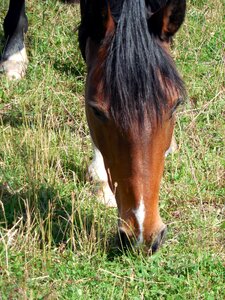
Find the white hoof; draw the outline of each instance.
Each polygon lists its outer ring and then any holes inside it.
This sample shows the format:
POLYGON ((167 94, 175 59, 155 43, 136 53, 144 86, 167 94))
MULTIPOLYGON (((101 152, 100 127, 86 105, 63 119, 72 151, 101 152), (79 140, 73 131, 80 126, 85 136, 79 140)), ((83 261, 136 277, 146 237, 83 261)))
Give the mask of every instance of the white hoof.
POLYGON ((9 80, 18 80, 25 76, 26 71, 28 63, 28 60, 25 48, 22 49, 22 50, 12 55, 6 60, 1 62, 0 64, 0 68, 6 75, 9 80))

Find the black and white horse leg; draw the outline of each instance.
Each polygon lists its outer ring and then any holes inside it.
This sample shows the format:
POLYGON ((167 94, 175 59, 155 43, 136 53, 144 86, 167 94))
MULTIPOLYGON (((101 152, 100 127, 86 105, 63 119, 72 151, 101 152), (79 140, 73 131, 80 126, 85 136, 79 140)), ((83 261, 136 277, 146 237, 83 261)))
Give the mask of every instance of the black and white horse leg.
POLYGON ((24 41, 24 36, 27 31, 28 27, 28 22, 25 11, 25 0, 10 0, 9 9, 6 16, 3 24, 5 37, 6 40, 5 45, 1 59, 0 66, 0 70, 6 74, 9 79, 18 79, 22 78, 25 74, 28 62, 24 41))
POLYGON ((108 182, 108 176, 105 167, 102 155, 100 151, 98 149, 93 142, 94 157, 88 169, 88 173, 87 175, 89 180, 92 181, 96 188, 95 191, 96 197, 97 195, 97 200, 103 204, 109 207, 117 207, 116 201, 115 197, 110 188, 108 182))

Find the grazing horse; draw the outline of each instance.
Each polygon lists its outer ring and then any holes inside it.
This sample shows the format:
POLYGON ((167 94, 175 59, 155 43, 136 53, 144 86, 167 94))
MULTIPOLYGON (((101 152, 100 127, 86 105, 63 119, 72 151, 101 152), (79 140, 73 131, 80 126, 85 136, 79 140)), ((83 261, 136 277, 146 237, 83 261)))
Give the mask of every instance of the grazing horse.
POLYGON ((112 201, 115 194, 119 217, 118 225, 122 240, 134 239, 139 243, 145 242, 150 252, 155 252, 164 238, 166 227, 160 218, 158 202, 160 183, 164 167, 165 156, 170 146, 174 127, 174 112, 181 99, 185 96, 185 88, 169 53, 169 46, 172 37, 177 31, 185 18, 186 0, 80 0, 81 22, 79 29, 79 42, 81 51, 87 66, 87 73, 85 99, 87 119, 95 150, 95 156, 89 171, 95 179, 101 181, 107 198, 112 201))
MULTIPOLYGON (((181 99, 185 96, 184 86, 169 53, 169 47, 172 36, 177 32, 185 17, 186 0, 80 0, 81 14, 81 23, 79 27, 79 42, 81 51, 87 65, 86 93, 85 98, 87 119, 94 146, 94 158, 89 168, 89 174, 95 180, 101 183, 105 203, 111 206, 117 205, 119 217, 119 229, 122 240, 135 239, 139 243, 144 242, 150 251, 155 252, 163 240, 166 228, 160 217, 158 203, 160 183, 163 171, 165 155, 169 151, 174 127, 174 112, 181 99)), ((24 41, 24 36, 28 28, 28 23, 25 11, 25 0, 10 0, 9 10, 4 21, 4 30, 6 41, 0 65, 0 70, 5 72, 10 79, 19 79, 25 75, 28 61, 24 41)), ((77 2, 74 0, 66 2, 77 2)))

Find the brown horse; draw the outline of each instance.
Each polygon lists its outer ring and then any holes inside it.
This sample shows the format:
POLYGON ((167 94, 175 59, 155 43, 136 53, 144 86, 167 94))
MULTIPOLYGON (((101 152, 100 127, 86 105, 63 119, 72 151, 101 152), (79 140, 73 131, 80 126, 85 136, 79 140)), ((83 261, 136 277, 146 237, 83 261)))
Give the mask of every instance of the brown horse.
POLYGON ((95 0, 81 0, 81 22, 79 30, 79 39, 81 51, 86 62, 88 71, 86 85, 86 113, 91 135, 94 144, 95 156, 90 169, 91 176, 102 182, 106 199, 113 205, 113 195, 115 195, 119 216, 119 230, 123 236, 130 238, 135 237, 139 243, 145 242, 149 250, 153 252, 157 250, 163 239, 166 227, 160 218, 158 203, 160 183, 163 172, 165 155, 170 147, 174 126, 174 111, 185 93, 184 85, 169 54, 169 47, 172 36, 177 32, 185 17, 186 1, 179 0, 95 0))

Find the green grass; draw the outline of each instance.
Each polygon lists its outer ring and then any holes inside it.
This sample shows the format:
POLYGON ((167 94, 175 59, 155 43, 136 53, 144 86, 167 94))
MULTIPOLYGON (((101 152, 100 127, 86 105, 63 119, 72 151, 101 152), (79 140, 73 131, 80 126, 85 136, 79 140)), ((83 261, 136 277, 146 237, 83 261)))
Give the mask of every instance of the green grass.
MULTIPOLYGON (((117 221, 117 211, 98 204, 93 192, 94 188, 85 178, 86 169, 92 156, 90 139, 85 118, 83 97, 84 89, 85 67, 78 49, 75 29, 79 21, 79 11, 77 6, 66 6, 56 0, 27 2, 27 8, 30 27, 27 39, 29 65, 26 78, 18 82, 9 82, 1 76, 0 93, 0 299, 196 299, 224 299, 225 260, 224 247, 225 152, 224 147, 225 118, 224 75, 224 43, 225 39, 224 16, 224 1, 189 0, 186 21, 175 40, 172 52, 187 85, 189 100, 177 114, 176 136, 180 150, 167 159, 160 195, 160 208, 163 219, 169 226, 169 233, 164 247, 152 257, 148 257, 141 251, 135 250, 126 254, 116 252, 114 246, 117 221)), ((0 5, 0 18, 2 23, 8 3, 4 0, 0 5)))

